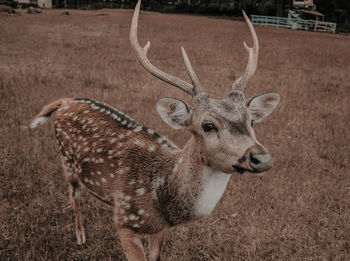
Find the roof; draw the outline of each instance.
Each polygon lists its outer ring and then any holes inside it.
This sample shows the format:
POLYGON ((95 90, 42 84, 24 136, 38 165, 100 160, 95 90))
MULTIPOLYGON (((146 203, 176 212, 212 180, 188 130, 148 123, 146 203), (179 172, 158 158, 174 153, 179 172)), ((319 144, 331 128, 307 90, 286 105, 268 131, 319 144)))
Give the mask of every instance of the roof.
POLYGON ((324 17, 325 15, 317 11, 307 10, 298 10, 302 12, 311 14, 316 16, 320 16, 324 17))

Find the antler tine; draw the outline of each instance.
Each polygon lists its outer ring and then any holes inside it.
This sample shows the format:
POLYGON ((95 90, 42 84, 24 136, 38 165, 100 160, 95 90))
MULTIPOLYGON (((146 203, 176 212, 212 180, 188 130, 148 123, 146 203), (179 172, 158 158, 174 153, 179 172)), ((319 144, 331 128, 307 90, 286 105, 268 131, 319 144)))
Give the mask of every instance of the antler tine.
POLYGON ((138 19, 140 10, 141 0, 139 0, 135 8, 132 20, 130 32, 130 41, 133 48, 135 50, 138 61, 142 64, 144 68, 148 71, 154 76, 180 89, 193 96, 195 95, 194 88, 192 85, 176 77, 166 73, 162 71, 150 63, 147 57, 147 53, 150 46, 150 42, 148 41, 144 48, 141 47, 138 41, 137 35, 138 19))
POLYGON ((185 50, 184 47, 181 47, 182 52, 183 56, 186 66, 188 72, 191 79, 193 85, 193 89, 194 95, 196 95, 203 92, 203 90, 198 78, 198 77, 195 72, 192 66, 185 50))
POLYGON ((244 46, 249 55, 248 62, 246 68, 245 73, 237 79, 236 80, 233 84, 232 89, 235 90, 239 91, 243 91, 246 85, 248 80, 252 77, 256 70, 257 66, 258 59, 259 45, 258 39, 256 33, 252 24, 250 20, 243 10, 242 12, 246 22, 247 23, 253 39, 253 46, 251 49, 244 41, 243 44, 244 46))

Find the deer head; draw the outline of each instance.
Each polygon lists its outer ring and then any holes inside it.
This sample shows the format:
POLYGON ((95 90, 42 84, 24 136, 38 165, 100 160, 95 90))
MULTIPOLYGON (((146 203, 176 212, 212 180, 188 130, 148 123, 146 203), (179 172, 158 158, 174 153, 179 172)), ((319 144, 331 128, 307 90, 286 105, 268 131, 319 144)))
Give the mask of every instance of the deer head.
POLYGON ((193 97, 193 106, 191 107, 181 100, 170 98, 161 98, 157 104, 157 110, 163 120, 174 129, 185 129, 191 132, 199 146, 198 152, 204 165, 226 173, 258 173, 270 169, 273 165, 273 161, 268 151, 258 141, 254 132, 253 125, 260 122, 273 112, 279 102, 279 95, 275 93, 262 94, 246 101, 243 92, 248 81, 253 75, 257 66, 259 45, 256 33, 247 15, 243 12, 244 18, 247 23, 253 39, 253 47, 251 48, 244 42, 244 46, 248 54, 248 62, 244 74, 233 83, 231 91, 225 99, 215 99, 204 91, 183 47, 181 48, 183 56, 192 84, 164 72, 152 65, 147 57, 147 52, 150 47, 150 41, 142 48, 137 40, 137 28, 141 1, 139 0, 135 9, 130 30, 130 40, 139 61, 152 75, 180 89, 193 97))

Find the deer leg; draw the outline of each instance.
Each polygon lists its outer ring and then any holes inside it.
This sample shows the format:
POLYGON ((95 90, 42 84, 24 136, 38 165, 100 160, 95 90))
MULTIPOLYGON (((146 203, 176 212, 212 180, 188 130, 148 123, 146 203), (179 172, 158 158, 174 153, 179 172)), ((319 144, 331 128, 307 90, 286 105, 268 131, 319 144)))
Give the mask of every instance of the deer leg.
POLYGON ((159 261, 160 259, 161 250, 162 246, 166 233, 166 231, 164 230, 159 233, 155 235, 150 236, 150 253, 149 260, 152 261, 159 261))
POLYGON ((143 246, 139 235, 128 229, 123 228, 119 228, 118 230, 118 234, 125 254, 128 261, 147 261, 146 257, 144 253, 143 246))
POLYGON ((70 163, 65 161, 63 157, 62 158, 62 166, 63 164, 64 175, 69 185, 69 200, 71 205, 74 210, 75 214, 75 229, 77 241, 78 246, 79 245, 84 244, 86 241, 85 232, 82 220, 82 215, 80 205, 80 187, 79 183, 77 179, 73 174, 73 170, 70 167, 70 163))
POLYGON ((69 182, 70 198, 70 202, 71 202, 75 212, 75 229, 77 241, 78 246, 79 245, 84 244, 86 241, 85 232, 82 220, 82 215, 80 205, 80 186, 78 182, 71 182, 70 184, 69 182))

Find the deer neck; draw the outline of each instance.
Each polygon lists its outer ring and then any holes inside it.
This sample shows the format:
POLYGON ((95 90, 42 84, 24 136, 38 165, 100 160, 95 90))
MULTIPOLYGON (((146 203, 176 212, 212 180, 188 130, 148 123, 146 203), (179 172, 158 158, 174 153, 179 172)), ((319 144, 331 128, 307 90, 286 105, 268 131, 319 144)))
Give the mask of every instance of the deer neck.
POLYGON ((161 206, 163 214, 170 225, 184 223, 200 217, 209 215, 213 210, 223 194, 230 177, 230 175, 213 169, 205 165, 201 156, 201 142, 193 136, 187 143, 182 151, 176 154, 172 171, 168 178, 167 183, 164 190, 166 194, 160 195, 159 199, 165 200, 161 206))

